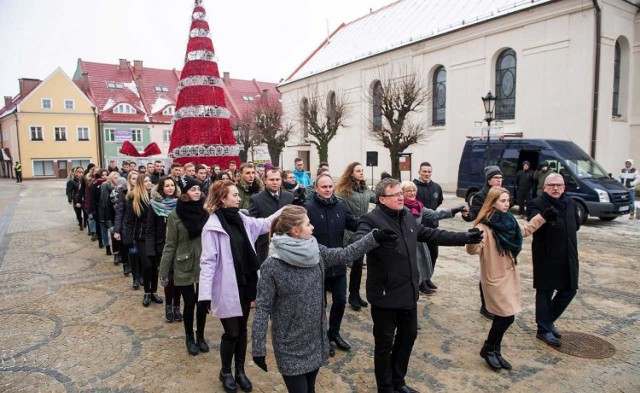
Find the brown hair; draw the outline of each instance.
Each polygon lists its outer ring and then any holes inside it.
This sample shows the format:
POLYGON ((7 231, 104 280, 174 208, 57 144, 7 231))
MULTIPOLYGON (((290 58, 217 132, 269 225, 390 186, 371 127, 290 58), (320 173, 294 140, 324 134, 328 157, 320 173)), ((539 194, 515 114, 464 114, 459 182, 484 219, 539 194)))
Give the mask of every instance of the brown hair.
POLYGON ((213 183, 210 188, 207 198, 204 204, 204 208, 210 213, 208 214, 213 214, 216 210, 222 206, 222 199, 226 197, 229 193, 230 187, 235 187, 235 183, 229 180, 220 180, 213 183))
POLYGON ((507 193, 509 196, 509 192, 506 188, 500 187, 492 187, 489 191, 480 211, 477 216, 476 220, 474 222, 474 226, 484 220, 490 220, 494 213, 495 212, 494 205, 499 198, 503 193, 507 193))
POLYGON ((157 192, 161 197, 166 198, 176 198, 180 196, 181 194, 180 189, 176 183, 172 178, 168 176, 165 176, 161 178, 160 179, 157 186, 157 192), (173 195, 166 195, 164 192, 164 187, 166 182, 167 182, 170 181, 174 184, 174 191, 173 195))
POLYGON ((340 178, 337 183, 335 189, 335 194, 343 196, 350 197, 353 191, 357 187, 366 187, 366 183, 364 180, 360 181, 355 180, 352 175, 353 171, 356 166, 361 165, 359 162, 353 162, 348 165, 340 178))
POLYGON ((239 171, 242 175, 244 169, 246 168, 255 169, 255 167, 253 163, 244 163, 240 166, 239 171))
POLYGON ((274 235, 280 235, 289 234, 292 229, 302 224, 306 216, 306 210, 303 206, 288 205, 283 208, 281 215, 273 220, 271 224, 270 236, 274 235))

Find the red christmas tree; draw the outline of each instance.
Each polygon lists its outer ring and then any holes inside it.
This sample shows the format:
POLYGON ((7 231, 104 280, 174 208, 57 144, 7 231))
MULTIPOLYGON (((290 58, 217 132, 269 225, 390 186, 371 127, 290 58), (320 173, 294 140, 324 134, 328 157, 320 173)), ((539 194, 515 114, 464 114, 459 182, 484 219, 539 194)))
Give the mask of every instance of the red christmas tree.
POLYGON ((185 63, 178 88, 179 93, 174 118, 174 125, 170 141, 169 156, 176 162, 183 164, 189 163, 210 165, 217 164, 226 169, 230 161, 239 162, 239 148, 236 144, 230 122, 230 113, 227 108, 213 44, 209 36, 210 30, 206 18, 206 11, 201 5, 203 0, 195 0, 189 39, 186 52, 185 63))

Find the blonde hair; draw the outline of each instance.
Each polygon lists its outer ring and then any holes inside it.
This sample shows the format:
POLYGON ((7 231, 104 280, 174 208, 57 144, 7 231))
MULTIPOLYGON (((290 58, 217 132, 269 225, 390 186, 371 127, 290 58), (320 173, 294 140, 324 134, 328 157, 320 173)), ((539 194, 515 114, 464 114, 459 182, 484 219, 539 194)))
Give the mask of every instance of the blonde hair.
POLYGON ((133 210, 136 216, 140 217, 142 214, 143 204, 148 205, 150 200, 149 193, 145 188, 144 183, 145 179, 151 177, 145 174, 141 175, 137 178, 134 189, 127 193, 127 198, 132 200, 133 210))
POLYGON ((273 220, 271 225, 270 236, 275 235, 273 234, 280 235, 289 234, 293 228, 301 225, 306 217, 306 210, 303 206, 287 205, 282 211, 281 215, 273 220))
POLYGON ((489 221, 495 212, 494 205, 499 198, 503 193, 507 193, 510 197, 509 192, 506 188, 500 187, 492 187, 489 191, 480 211, 473 224, 476 225, 484 220, 489 221))
POLYGON ((107 182, 111 184, 111 185, 115 187, 117 184, 117 178, 121 176, 120 175, 119 173, 114 171, 115 172, 111 172, 108 176, 107 182))
POLYGON ((139 174, 137 171, 133 170, 129 172, 127 176, 127 190, 130 191, 134 189, 135 187, 135 182, 132 183, 132 180, 131 180, 134 174, 136 175, 140 175, 139 174))
POLYGON ((417 190, 417 186, 411 181, 410 181, 406 180, 408 181, 403 181, 401 184, 401 188, 404 192, 405 191, 408 189, 410 189, 417 190))

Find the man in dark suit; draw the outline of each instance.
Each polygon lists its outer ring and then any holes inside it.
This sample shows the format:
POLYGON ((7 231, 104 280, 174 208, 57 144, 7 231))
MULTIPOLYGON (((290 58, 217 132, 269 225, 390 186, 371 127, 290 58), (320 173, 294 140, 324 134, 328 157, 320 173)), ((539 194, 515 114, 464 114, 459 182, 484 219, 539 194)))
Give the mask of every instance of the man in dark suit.
MULTIPOLYGON (((284 206, 292 203, 294 198, 292 194, 281 189, 282 182, 281 171, 277 168, 272 168, 266 171, 265 182, 265 187, 263 191, 252 196, 249 208, 249 214, 253 217, 264 218, 268 217, 284 206)), ((256 251, 260 264, 267 258, 269 246, 268 234, 264 234, 259 237, 256 243, 256 251)))

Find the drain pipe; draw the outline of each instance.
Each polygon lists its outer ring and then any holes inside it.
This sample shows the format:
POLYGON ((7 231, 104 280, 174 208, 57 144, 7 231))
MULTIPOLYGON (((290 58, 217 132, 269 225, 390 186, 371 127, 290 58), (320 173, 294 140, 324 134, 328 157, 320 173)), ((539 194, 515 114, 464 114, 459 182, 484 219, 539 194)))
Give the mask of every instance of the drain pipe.
POLYGON ((600 75, 601 40, 601 10, 597 0, 592 0, 595 9, 596 29, 595 59, 594 64, 594 85, 593 98, 592 113, 591 136, 591 145, 590 154, 595 160, 597 139, 597 130, 599 93, 600 75))

